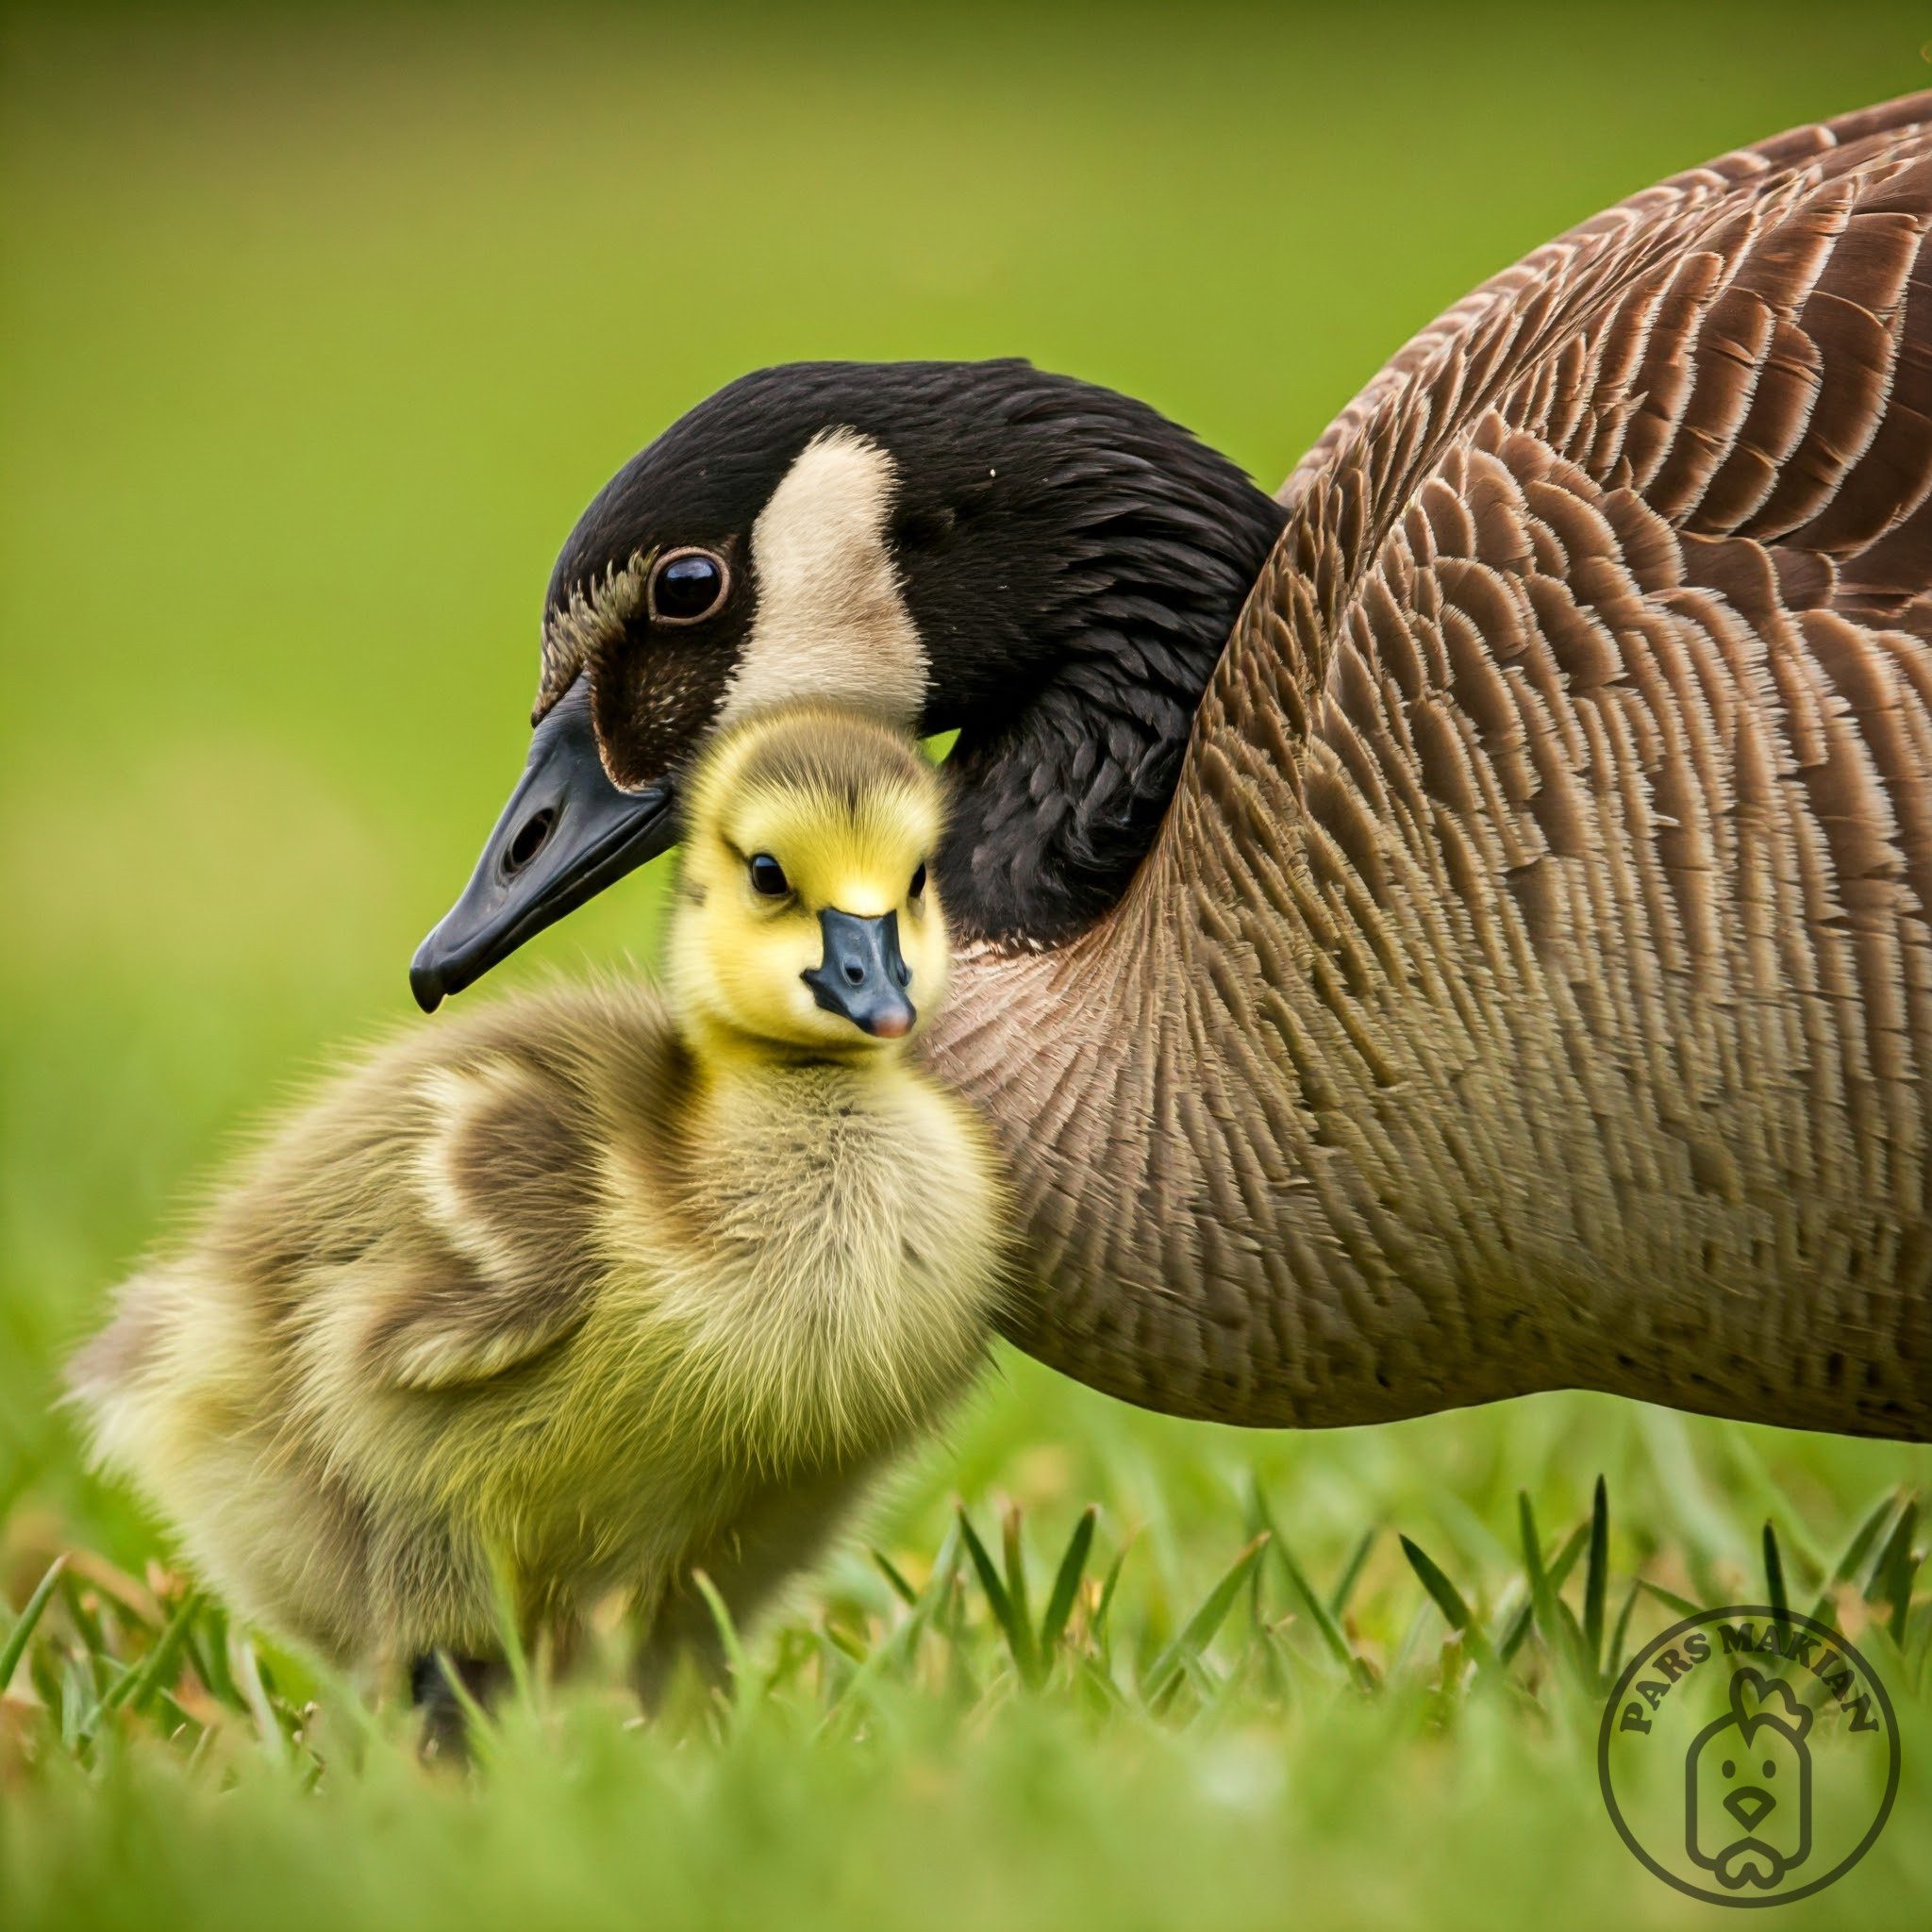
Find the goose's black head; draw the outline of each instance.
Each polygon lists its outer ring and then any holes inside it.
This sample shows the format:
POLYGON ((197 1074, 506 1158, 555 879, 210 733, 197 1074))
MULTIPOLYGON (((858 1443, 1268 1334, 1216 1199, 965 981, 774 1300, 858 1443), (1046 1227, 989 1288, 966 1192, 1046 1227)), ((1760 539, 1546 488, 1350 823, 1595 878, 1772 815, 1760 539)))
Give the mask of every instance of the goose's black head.
POLYGON ((531 935, 675 841, 678 780, 712 726, 773 702, 804 695, 869 708, 926 734, 953 730, 951 829, 937 862, 958 936, 1052 945, 1080 930, 1114 904, 1149 845, 1172 793, 1196 702, 1284 516, 1235 466, 1143 404, 1008 359, 985 363, 796 364, 748 375, 699 405, 619 472, 591 504, 565 544, 548 587, 531 758, 461 900, 418 950, 411 984, 425 1008, 469 983, 531 935))

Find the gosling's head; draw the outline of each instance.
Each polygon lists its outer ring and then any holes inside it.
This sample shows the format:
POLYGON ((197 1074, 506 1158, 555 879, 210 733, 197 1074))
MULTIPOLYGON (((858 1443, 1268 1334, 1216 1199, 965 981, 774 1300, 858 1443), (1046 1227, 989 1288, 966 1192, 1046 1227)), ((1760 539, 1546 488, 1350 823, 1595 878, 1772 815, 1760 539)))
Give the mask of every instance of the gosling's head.
POLYGON ((686 791, 679 895, 671 945, 672 978, 683 1018, 703 1028, 810 1054, 855 1055, 881 1051, 907 1040, 936 1007, 944 985, 949 945, 929 869, 943 821, 940 774, 908 738, 865 714, 817 705, 789 705, 754 717, 721 735, 697 767, 686 791))

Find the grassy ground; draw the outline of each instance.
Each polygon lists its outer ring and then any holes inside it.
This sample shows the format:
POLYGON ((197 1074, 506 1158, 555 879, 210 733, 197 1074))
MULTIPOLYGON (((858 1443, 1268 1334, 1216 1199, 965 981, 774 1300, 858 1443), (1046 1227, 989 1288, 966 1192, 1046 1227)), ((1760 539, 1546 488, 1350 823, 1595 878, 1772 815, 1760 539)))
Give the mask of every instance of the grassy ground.
MULTIPOLYGON (((1503 1666, 1450 1627, 1398 1541, 1407 1534, 1466 1594, 1488 1649, 1506 1643, 1531 1591, 1518 1507, 1528 1492, 1540 1558, 1557 1559, 1607 1479, 1607 1626, 1637 1577, 1698 1602, 1761 1593, 1770 1518, 1793 1603, 1812 1600, 1873 1510, 1932 1479, 1924 1450, 1786 1435, 1559 1395, 1368 1432, 1245 1436, 1128 1413, 1015 1359, 886 1501, 869 1537, 912 1586, 913 1609, 860 1545, 753 1644, 735 1702, 691 1696, 647 1733, 595 1686, 513 1714, 482 1777, 424 1777, 395 1723, 273 1652, 259 1657, 164 1572, 154 1526, 87 1478, 50 1400, 58 1356, 230 1132, 337 1040, 408 1021, 403 966, 456 889, 519 760, 541 582, 579 503, 666 418, 743 367, 793 356, 1024 353, 1148 395, 1272 480, 1410 327, 1553 230, 1660 174, 1780 125, 1925 84, 1916 8, 1685 9, 974 16, 971 22, 564 15, 448 25, 350 14, 8 14, 0 29, 0 1663, 48 1563, 71 1549, 0 1707, 0 1924, 253 1926, 497 1922, 1015 1924, 1682 1923, 1711 1916, 1641 1872, 1605 1821, 1591 1765, 1591 1675, 1550 1601, 1503 1666), (952 1517, 964 1496, 1000 1579, 1006 1507, 1020 1507, 1035 1649, 1057 1566, 1090 1502, 1100 1513, 1065 1635, 1043 1662, 1015 1645, 952 1517), (1368 1537, 1329 1643, 1321 1615, 1368 1537), (1276 1534, 1241 1572, 1264 1503, 1276 1534)), ((1907 1734, 1899 1812, 1857 1873, 1779 1923, 1921 1924, 1932 1883, 1932 1684, 1897 1504, 1837 1597, 1891 1686, 1907 1734)), ((643 874, 588 908, 505 976, 649 950, 660 880, 643 874)), ((1577 1556, 1559 1594, 1589 1623, 1590 1559, 1577 1556)), ((1633 1633, 1672 1615, 1640 1592, 1633 1633)))

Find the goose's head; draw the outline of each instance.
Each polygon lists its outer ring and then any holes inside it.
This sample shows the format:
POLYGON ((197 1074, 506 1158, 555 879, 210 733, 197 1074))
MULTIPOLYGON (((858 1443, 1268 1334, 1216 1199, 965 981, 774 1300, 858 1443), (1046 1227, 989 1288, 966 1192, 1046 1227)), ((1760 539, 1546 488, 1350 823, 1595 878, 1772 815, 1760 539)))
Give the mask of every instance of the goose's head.
POLYGON ((694 408, 618 473, 589 507, 564 546, 549 585, 530 759, 462 898, 417 953, 411 984, 425 1008, 467 984, 531 935, 676 840, 691 761, 719 726, 799 696, 858 707, 923 735, 956 730, 954 821, 935 864, 965 937, 1056 941, 1110 907, 1150 842, 1172 789, 1196 701, 1284 514, 1232 464, 1142 403, 1019 362, 788 365, 741 378, 694 408))
POLYGON ((886 1050, 908 1039, 940 999, 948 964, 948 943, 931 868, 943 821, 940 775, 908 737, 866 714, 797 702, 756 714, 717 733, 686 781, 678 896, 669 947, 673 984, 684 1025, 715 1050, 736 1043, 845 1057, 886 1050))

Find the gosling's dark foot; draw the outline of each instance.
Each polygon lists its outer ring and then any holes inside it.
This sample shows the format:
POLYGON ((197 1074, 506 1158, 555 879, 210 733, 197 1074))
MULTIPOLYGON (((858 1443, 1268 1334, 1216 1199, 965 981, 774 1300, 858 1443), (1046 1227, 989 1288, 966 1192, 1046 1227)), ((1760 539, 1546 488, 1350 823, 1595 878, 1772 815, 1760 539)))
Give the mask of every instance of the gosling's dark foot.
POLYGON ((507 1676, 506 1667, 497 1659, 457 1657, 436 1652, 416 1657, 408 1669, 411 1705, 423 1713, 420 1751, 425 1760, 464 1765, 469 1762, 469 1714, 451 1681, 453 1674, 464 1696, 486 1712, 507 1676))

